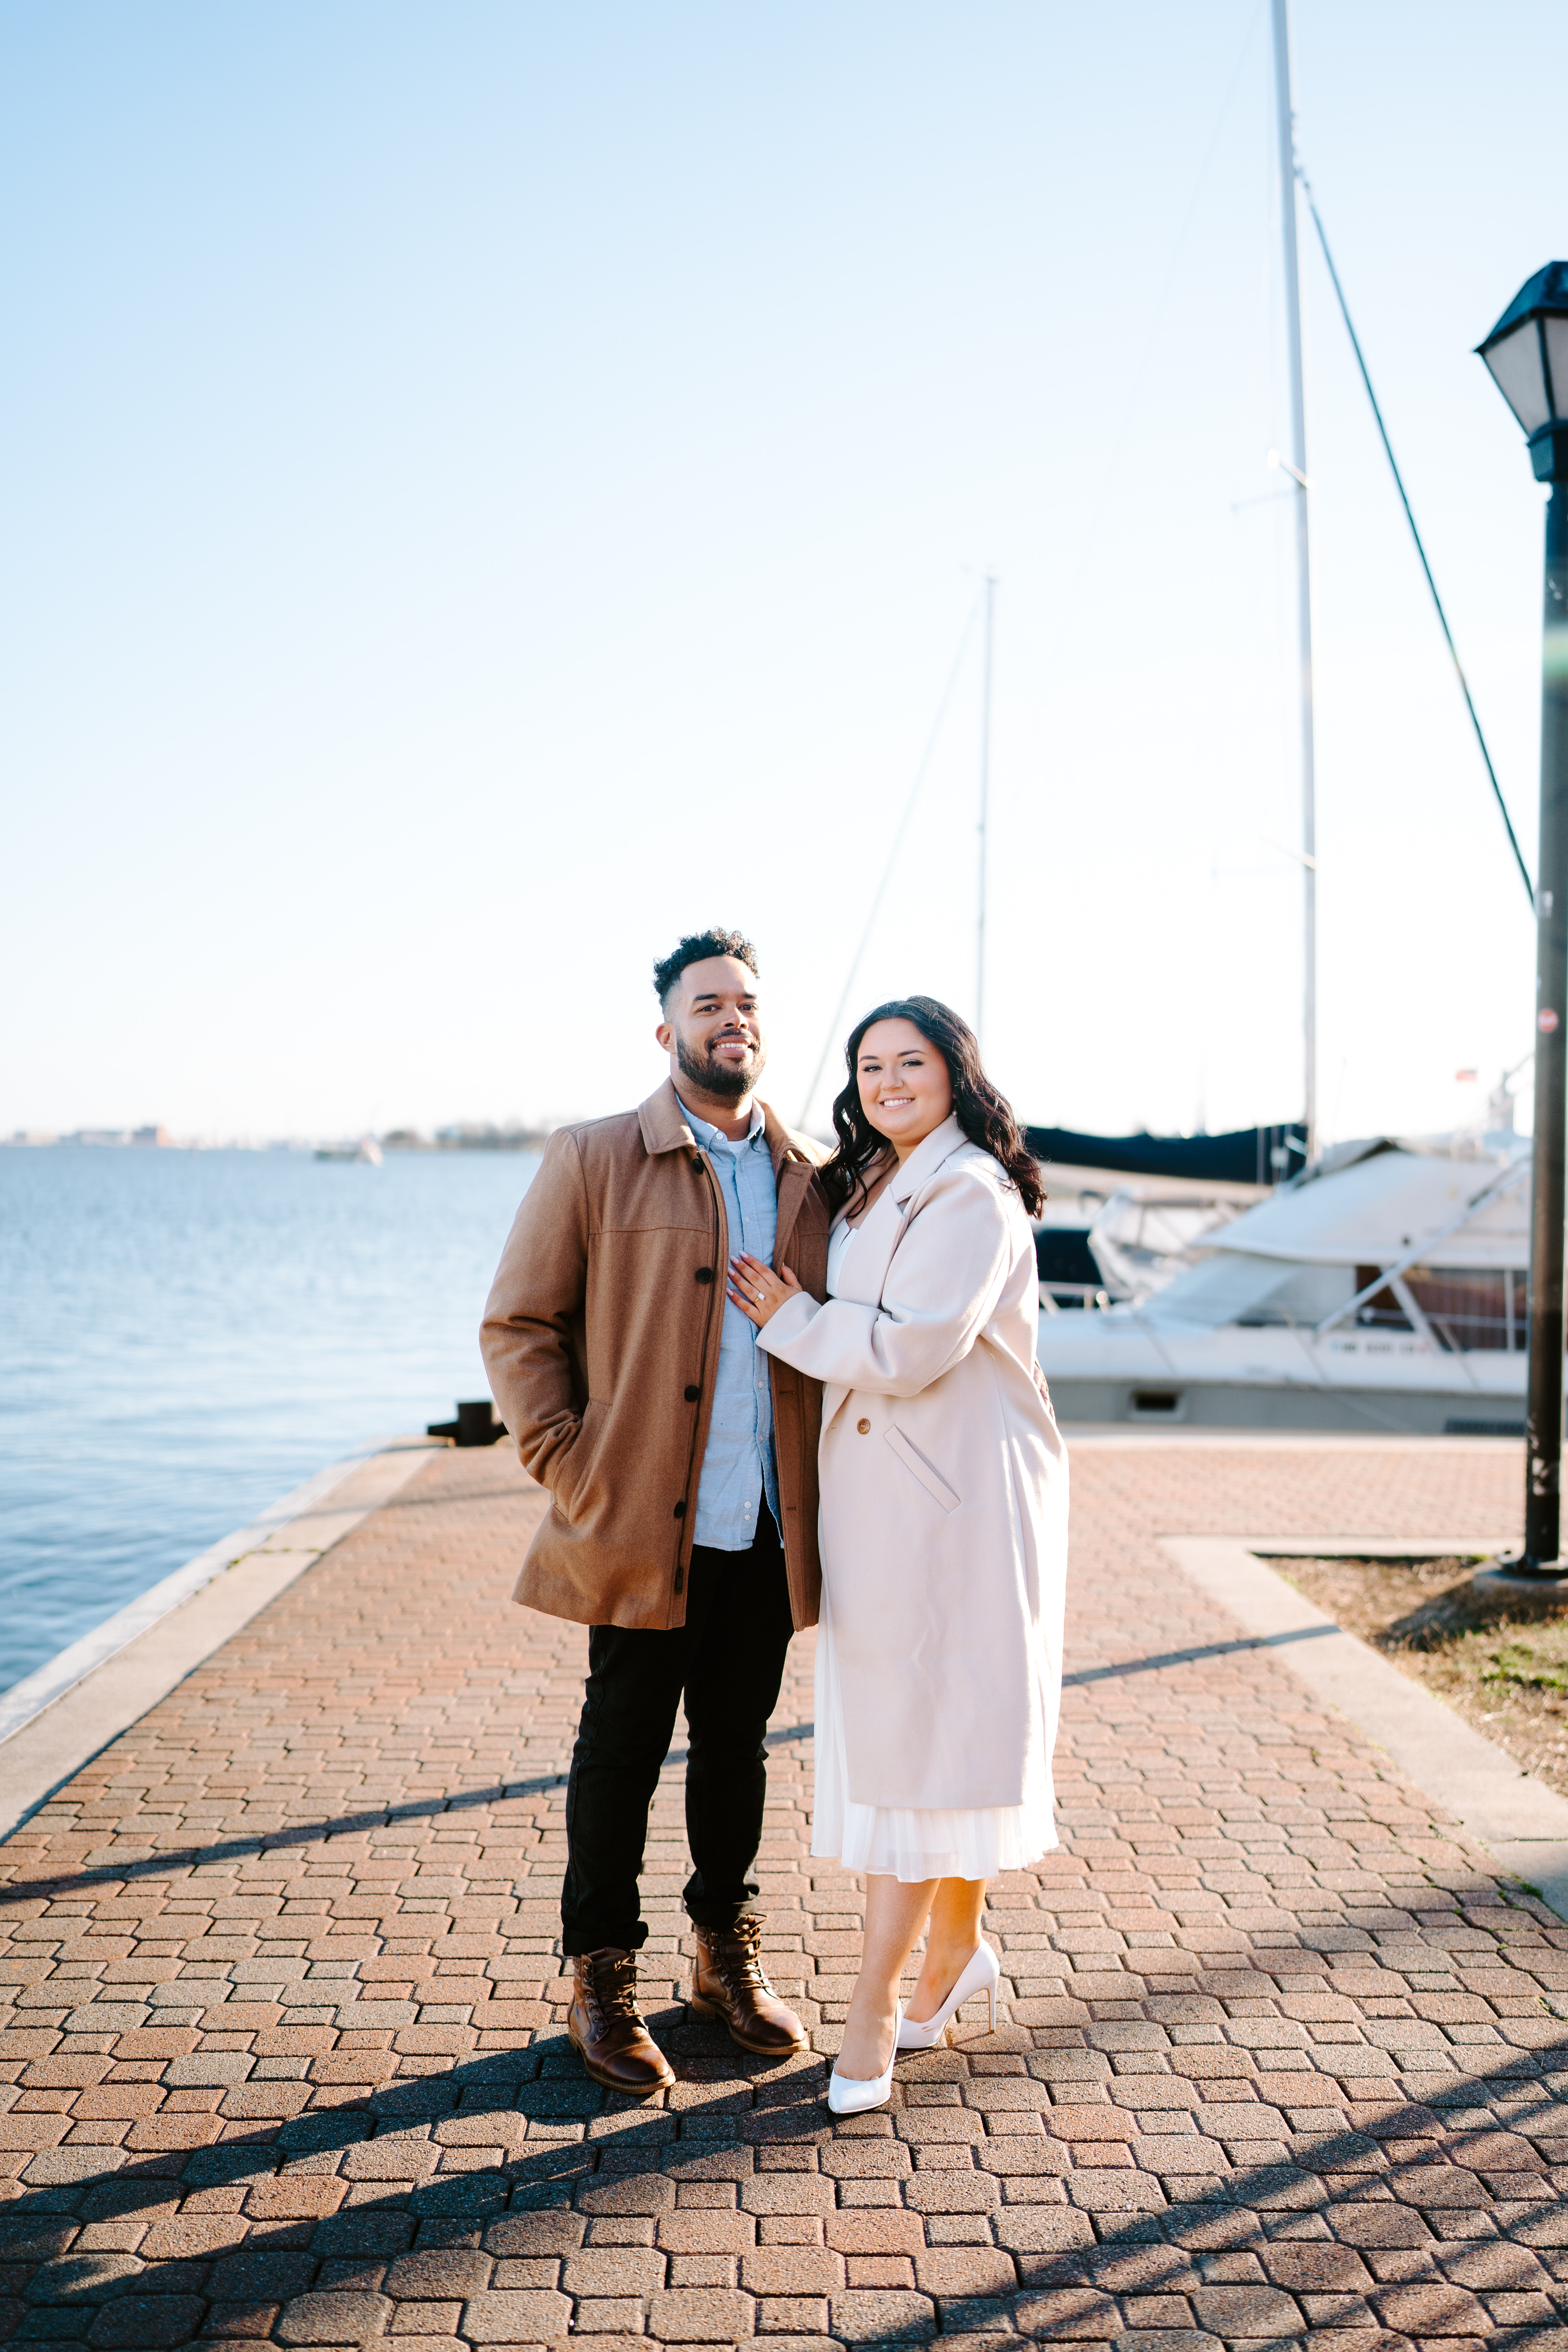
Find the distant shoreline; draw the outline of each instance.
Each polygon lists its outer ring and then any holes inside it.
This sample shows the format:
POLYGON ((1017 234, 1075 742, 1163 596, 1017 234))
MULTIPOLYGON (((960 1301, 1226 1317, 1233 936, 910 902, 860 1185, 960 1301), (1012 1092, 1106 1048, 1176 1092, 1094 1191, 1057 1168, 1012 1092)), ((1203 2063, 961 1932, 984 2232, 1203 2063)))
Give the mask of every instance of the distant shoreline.
POLYGON ((440 1131, 432 1139, 406 1130, 394 1130, 379 1139, 384 1150, 435 1151, 465 1150, 542 1150, 553 1129, 468 1128, 440 1131))
MULTIPOLYGON (((84 1129, 63 1133, 19 1130, 0 1139, 0 1149, 43 1149, 59 1147, 189 1151, 224 1150, 320 1152, 323 1150, 353 1152, 359 1139, 288 1137, 258 1141, 242 1138, 218 1139, 174 1138, 163 1129, 84 1129)), ((431 1137, 403 1129, 374 1139, 383 1151, 431 1153, 475 1151, 542 1151, 553 1129, 475 1128, 441 1129, 431 1137)))

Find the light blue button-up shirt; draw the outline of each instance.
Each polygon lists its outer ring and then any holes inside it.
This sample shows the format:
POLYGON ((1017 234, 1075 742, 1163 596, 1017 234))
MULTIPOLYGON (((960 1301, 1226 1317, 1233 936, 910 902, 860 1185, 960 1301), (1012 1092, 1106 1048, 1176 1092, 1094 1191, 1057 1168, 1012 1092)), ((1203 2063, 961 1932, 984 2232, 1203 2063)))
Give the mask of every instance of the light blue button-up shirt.
MULTIPOLYGON (((694 1543, 726 1551, 748 1550, 755 1538, 763 1496, 777 1525, 780 1516, 773 1449, 769 1359, 756 1347, 757 1329, 725 1295, 716 1384, 697 1497, 694 1543)), ((723 1193, 731 1257, 743 1250, 771 1265, 776 1232, 776 1185, 761 1107, 753 1103, 749 1134, 734 1143, 681 1103, 697 1141, 708 1154, 723 1193)), ((721 1283, 728 1269, 715 1269, 721 1283)))

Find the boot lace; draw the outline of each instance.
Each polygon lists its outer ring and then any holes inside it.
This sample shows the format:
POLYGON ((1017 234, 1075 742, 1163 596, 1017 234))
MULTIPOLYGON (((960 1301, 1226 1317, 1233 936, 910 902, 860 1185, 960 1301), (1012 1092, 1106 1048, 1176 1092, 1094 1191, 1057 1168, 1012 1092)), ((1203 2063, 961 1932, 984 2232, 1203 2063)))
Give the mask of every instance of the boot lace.
POLYGON ((732 1994, 747 1991, 771 1994, 773 1990, 760 1959, 761 1922, 744 1917, 731 1927, 711 1935, 709 1947, 716 1970, 732 1994))
POLYGON ((641 2023, 637 2000, 637 1971, 635 1957, 627 1952, 612 1958, 593 1958, 591 1964, 589 1990, 597 2018, 599 2034, 618 2022, 641 2023))

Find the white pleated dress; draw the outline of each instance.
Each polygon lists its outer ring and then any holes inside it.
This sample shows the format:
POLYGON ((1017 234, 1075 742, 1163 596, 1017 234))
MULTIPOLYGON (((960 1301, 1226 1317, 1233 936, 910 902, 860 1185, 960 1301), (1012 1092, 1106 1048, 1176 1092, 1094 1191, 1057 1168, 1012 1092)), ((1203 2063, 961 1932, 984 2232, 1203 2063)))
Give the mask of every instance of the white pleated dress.
MULTIPOLYGON (((981 1880, 1030 1865, 1058 1845, 1048 1768, 1030 1774, 1017 1806, 980 1809, 907 1810, 857 1803, 849 1797, 843 1694, 835 1650, 830 1579, 824 1577, 816 1655, 815 1704, 816 1789, 811 1853, 863 1874, 887 1874, 907 1884, 944 1877, 981 1880)), ((827 1293, 836 1297, 841 1270, 857 1230, 840 1220, 829 1239, 827 1293)), ((890 1629, 889 1671, 897 1672, 896 1629, 890 1629)))

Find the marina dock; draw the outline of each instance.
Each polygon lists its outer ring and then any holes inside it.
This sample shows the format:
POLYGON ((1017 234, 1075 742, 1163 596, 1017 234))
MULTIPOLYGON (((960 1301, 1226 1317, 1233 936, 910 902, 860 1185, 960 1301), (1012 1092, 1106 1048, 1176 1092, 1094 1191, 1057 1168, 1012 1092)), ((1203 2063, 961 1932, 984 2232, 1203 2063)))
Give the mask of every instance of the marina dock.
MULTIPOLYGON (((890 2109, 834 2121, 822 2100, 857 1949, 858 1882, 810 1858, 812 1642, 798 1638, 770 1740, 770 1820, 762 1862, 770 1971, 813 2031, 813 2052, 781 2068, 747 2058, 683 2007, 681 1751, 666 1767, 648 1854, 645 2008, 679 2080, 651 2105, 616 2099, 586 2080, 568 2042, 556 1935, 567 1765, 586 1647, 584 1631, 510 1606, 514 1571, 546 1500, 506 1449, 433 1450, 268 1595, 102 1747, 0 1843, 6 2015, 0 2039, 0 2333, 95 2348, 266 2342, 291 2346, 728 2345, 1105 2342, 1144 2352, 1303 2339, 1338 2352, 1462 2340, 1544 2345, 1568 2315, 1568 1803, 1516 1771, 1434 1751, 1422 1712, 1376 1720, 1393 1670, 1290 1600, 1258 1548, 1468 1545, 1518 1531, 1521 1448, 1507 1440, 1298 1438, 1134 1430, 1078 1442, 1059 1782, 1061 1852, 994 1884, 987 1928, 1002 1950, 1004 2012, 993 2036, 978 2003, 950 2048, 904 2061, 890 2109)), ((50 1709, 0 1747, 0 1781, 47 1730, 50 1709)), ((54 1702, 91 1727, 93 1682, 54 1702)))

